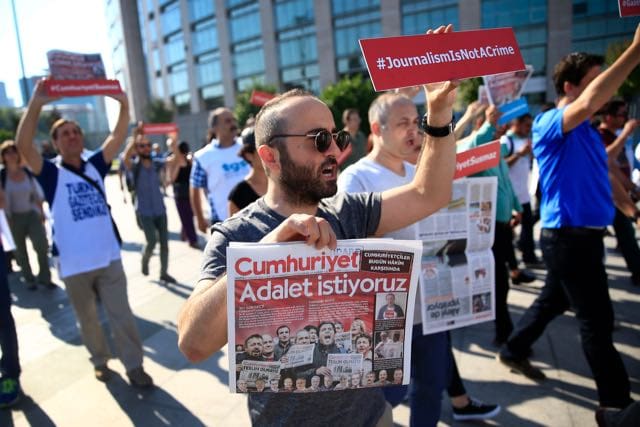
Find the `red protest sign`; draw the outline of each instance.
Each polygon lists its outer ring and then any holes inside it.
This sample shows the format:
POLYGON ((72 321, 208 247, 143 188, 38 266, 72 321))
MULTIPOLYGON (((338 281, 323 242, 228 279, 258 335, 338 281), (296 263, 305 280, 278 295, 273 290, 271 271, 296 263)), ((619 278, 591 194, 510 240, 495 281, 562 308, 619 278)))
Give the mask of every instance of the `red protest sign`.
POLYGON ((143 124, 143 132, 145 135, 154 134, 169 134, 178 132, 178 127, 176 123, 149 123, 147 124, 143 124))
POLYGON ((258 106, 262 106, 271 99, 275 97, 277 95, 270 93, 253 90, 249 101, 252 104, 258 106))
POLYGON ((621 17, 640 16, 640 0, 618 0, 619 8, 619 13, 621 17))
POLYGON ((460 79, 495 74, 526 69, 517 44, 513 30, 509 28, 493 29, 395 37, 364 39, 359 40, 360 44, 375 90, 379 91, 456 79, 460 79))
POLYGON ((454 179, 460 178, 480 172, 498 165, 500 158, 500 144, 499 140, 497 140, 456 154, 456 170, 454 175, 454 179))
POLYGON ((93 80, 53 80, 47 79, 44 84, 45 90, 49 96, 60 96, 69 97, 95 95, 115 95, 123 92, 118 81, 114 80, 97 79, 93 80))

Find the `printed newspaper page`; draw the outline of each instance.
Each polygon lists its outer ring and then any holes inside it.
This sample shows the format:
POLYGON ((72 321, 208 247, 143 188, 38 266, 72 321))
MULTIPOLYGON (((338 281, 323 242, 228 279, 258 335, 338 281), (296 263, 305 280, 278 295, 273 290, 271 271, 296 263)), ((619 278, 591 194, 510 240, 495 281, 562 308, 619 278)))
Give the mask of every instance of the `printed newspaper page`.
POLYGON ((422 250, 421 242, 387 239, 339 240, 337 250, 318 250, 303 243, 261 244, 255 243, 231 243, 227 251, 227 259, 229 348, 236 351, 230 358, 230 391, 235 392, 305 392, 328 391, 409 383, 412 323, 422 250))
POLYGON ((465 178, 454 181, 451 201, 448 206, 418 223, 418 239, 423 243, 423 253, 421 263, 421 286, 423 333, 427 334, 457 328, 495 319, 495 299, 494 294, 495 282, 494 263, 491 248, 493 244, 496 209, 497 177, 479 177, 477 178, 465 178))
POLYGON ((100 53, 88 54, 76 53, 58 50, 52 50, 47 52, 47 57, 49 65, 51 78, 57 80, 85 80, 106 79, 105 69, 101 57, 100 53))

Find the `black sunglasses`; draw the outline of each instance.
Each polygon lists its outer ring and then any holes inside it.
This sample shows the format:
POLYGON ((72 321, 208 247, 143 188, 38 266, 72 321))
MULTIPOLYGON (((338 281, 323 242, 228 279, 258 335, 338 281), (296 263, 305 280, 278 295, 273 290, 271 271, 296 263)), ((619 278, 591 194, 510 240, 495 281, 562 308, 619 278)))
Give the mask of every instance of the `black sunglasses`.
POLYGON ((332 133, 325 129, 315 131, 312 131, 306 134, 280 134, 271 136, 268 141, 267 144, 271 143, 273 139, 277 138, 296 137, 303 137, 313 139, 318 152, 323 153, 327 151, 330 147, 333 139, 341 152, 347 148, 351 141, 351 136, 348 132, 341 130, 335 133, 332 133))

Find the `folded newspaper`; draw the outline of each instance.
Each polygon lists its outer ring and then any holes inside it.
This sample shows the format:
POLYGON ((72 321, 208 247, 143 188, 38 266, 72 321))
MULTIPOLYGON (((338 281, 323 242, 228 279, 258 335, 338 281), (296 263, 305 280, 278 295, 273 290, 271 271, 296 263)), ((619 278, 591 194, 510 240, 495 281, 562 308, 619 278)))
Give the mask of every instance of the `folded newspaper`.
POLYGON ((422 242, 385 239, 339 240, 337 250, 318 250, 303 243, 261 244, 232 242, 227 250, 228 326, 229 348, 236 352, 229 357, 230 369, 229 385, 232 392, 315 392, 403 384, 408 384, 410 376, 411 331, 422 249, 422 242))
POLYGON ((448 206, 417 223, 418 239, 423 243, 423 251, 421 261, 421 278, 420 282, 423 332, 427 334, 457 328, 495 319, 495 282, 494 261, 491 249, 494 240, 496 211, 497 177, 476 177, 456 180, 453 184, 452 198, 448 206))

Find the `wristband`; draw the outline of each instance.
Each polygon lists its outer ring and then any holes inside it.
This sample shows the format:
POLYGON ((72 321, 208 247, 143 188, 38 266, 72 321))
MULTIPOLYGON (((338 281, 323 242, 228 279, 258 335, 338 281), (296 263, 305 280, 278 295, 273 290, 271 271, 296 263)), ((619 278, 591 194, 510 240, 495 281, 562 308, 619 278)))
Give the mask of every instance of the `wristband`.
POLYGON ((421 125, 426 134, 438 138, 445 137, 449 135, 454 132, 455 128, 455 123, 452 116, 451 122, 447 125, 442 127, 438 127, 430 126, 427 121, 427 115, 425 114, 422 119, 421 125))

